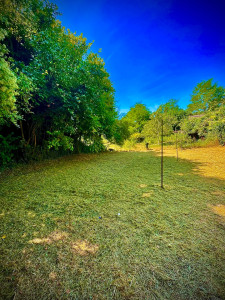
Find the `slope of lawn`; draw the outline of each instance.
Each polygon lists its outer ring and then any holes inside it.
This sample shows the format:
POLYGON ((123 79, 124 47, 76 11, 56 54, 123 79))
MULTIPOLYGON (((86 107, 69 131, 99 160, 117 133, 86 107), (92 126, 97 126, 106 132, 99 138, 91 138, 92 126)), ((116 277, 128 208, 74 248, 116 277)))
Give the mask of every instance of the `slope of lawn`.
POLYGON ((160 189, 160 158, 153 153, 122 152, 94 155, 77 155, 16 168, 11 172, 2 174, 0 180, 0 257, 1 263, 0 272, 0 299, 191 299, 225 299, 224 240, 225 218, 215 212, 215 208, 225 204, 225 182, 200 176, 193 172, 197 165, 186 161, 177 161, 172 157, 165 157, 165 189, 160 189))

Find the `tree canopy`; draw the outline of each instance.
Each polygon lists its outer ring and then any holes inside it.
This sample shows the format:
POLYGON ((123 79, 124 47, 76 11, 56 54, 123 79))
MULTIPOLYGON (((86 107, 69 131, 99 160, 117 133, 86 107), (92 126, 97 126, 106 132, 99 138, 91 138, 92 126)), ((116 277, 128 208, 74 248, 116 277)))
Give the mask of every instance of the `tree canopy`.
POLYGON ((0 53, 0 133, 12 133, 20 138, 24 150, 29 147, 38 148, 72 150, 81 146, 87 147, 100 140, 101 134, 111 139, 113 132, 113 128, 117 115, 115 108, 114 91, 109 75, 105 69, 105 63, 98 53, 93 53, 91 49, 92 43, 88 43, 84 35, 78 35, 63 27, 56 17, 58 13, 56 5, 47 1, 37 0, 26 1, 22 0, 2 0, 0 22, 1 26, 0 37, 1 42, 0 53))
POLYGON ((176 100, 172 99, 167 102, 167 103, 160 105, 158 109, 153 113, 152 112, 151 118, 145 125, 143 129, 142 133, 146 140, 146 141, 151 142, 155 139, 160 140, 162 122, 163 120, 164 131, 164 135, 170 135, 178 126, 180 120, 184 114, 184 110, 180 108, 179 107, 176 100))
POLYGON ((211 111, 221 106, 221 105, 225 105, 225 90, 223 87, 219 86, 215 83, 213 85, 212 80, 213 79, 208 79, 210 80, 200 82, 194 89, 191 98, 191 102, 188 106, 188 112, 192 114, 203 113, 201 112, 211 111))
POLYGON ((150 112, 147 107, 143 104, 138 103, 134 105, 124 117, 123 120, 127 122, 128 123, 128 127, 131 134, 137 132, 141 132, 146 121, 149 120, 150 116, 150 112))

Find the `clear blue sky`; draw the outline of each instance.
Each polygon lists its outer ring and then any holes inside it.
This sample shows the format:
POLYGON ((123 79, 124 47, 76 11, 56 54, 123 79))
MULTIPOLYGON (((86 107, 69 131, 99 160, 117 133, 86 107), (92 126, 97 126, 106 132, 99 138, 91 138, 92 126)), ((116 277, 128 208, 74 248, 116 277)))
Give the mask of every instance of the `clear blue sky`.
POLYGON ((147 1, 135 0, 126 1, 108 0, 51 0, 56 3, 62 15, 58 17, 65 27, 78 34, 82 32, 89 42, 95 41, 92 47, 92 51, 96 52, 102 47, 101 57, 105 60, 106 68, 110 75, 111 80, 116 91, 115 95, 117 107, 124 113, 137 102, 144 104, 152 110, 156 109, 159 104, 167 102, 170 98, 177 99, 180 106, 185 108, 189 102, 193 88, 200 82, 212 78, 220 85, 225 86, 225 0, 198 1, 188 0, 151 0, 147 1))

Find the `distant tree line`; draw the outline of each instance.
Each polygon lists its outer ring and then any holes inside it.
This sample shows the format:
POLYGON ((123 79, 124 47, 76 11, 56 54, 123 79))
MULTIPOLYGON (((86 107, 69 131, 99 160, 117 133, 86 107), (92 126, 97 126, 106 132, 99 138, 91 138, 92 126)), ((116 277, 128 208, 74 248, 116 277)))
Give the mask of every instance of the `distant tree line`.
POLYGON ((0 4, 0 133, 0 164, 5 164, 14 159, 28 160, 46 156, 51 152, 57 151, 62 153, 66 151, 87 152, 99 151, 103 149, 101 138, 103 134, 109 139, 113 137, 114 124, 117 117, 114 98, 114 90, 108 74, 105 69, 103 60, 98 53, 93 53, 91 49, 92 43, 88 43, 82 34, 77 35, 64 28, 56 18, 58 14, 56 5, 45 0, 2 0, 0 4))
POLYGON ((179 107, 176 100, 172 99, 166 103, 159 106, 155 112, 150 112, 145 105, 139 103, 134 106, 130 110, 122 119, 117 121, 116 125, 118 130, 117 131, 116 142, 122 145, 123 144, 132 147, 137 143, 144 142, 150 144, 156 144, 160 142, 161 128, 162 120, 163 118, 165 142, 172 145, 175 141, 175 137, 174 132, 178 133, 178 141, 181 146, 193 145, 193 143, 199 140, 204 140, 206 144, 212 141, 219 141, 220 145, 225 145, 225 89, 212 81, 214 80, 210 79, 198 84, 194 89, 188 106, 185 110, 179 107))

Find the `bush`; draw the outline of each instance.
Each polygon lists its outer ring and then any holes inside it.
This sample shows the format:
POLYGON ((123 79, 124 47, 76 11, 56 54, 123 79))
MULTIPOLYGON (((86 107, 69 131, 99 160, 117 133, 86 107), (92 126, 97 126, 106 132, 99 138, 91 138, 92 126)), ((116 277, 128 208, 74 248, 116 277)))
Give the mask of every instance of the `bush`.
POLYGON ((15 154, 15 152, 18 148, 18 144, 17 146, 15 142, 19 139, 17 137, 13 136, 13 133, 12 133, 7 136, 0 135, 0 167, 6 166, 7 165, 13 162, 15 154))
POLYGON ((64 151, 67 150, 73 151, 74 148, 73 143, 74 139, 70 137, 65 135, 63 132, 59 131, 49 132, 50 131, 46 132, 51 136, 51 138, 48 143, 48 148, 51 149, 59 150, 61 147, 64 151))
POLYGON ((136 142, 137 141, 128 139, 126 140, 125 141, 123 145, 123 149, 126 150, 130 150, 134 148, 136 144, 136 142))

